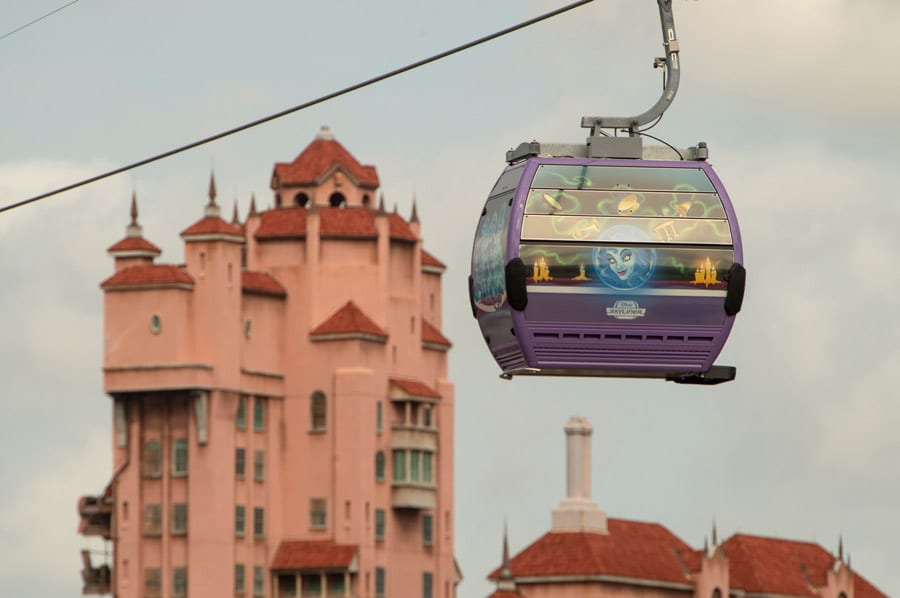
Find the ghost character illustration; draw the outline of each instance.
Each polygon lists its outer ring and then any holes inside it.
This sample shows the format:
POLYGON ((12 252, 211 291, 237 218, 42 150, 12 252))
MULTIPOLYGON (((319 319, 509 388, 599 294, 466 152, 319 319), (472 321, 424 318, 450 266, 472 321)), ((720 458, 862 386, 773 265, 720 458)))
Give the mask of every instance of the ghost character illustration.
MULTIPOLYGON (((594 269, 599 279, 608 286, 615 289, 628 290, 639 288, 643 286, 652 278, 656 264, 656 249, 637 245, 628 247, 618 246, 595 247, 593 251, 593 259, 594 269)), ((620 225, 611 228, 604 233, 604 241, 625 241, 635 243, 643 243, 650 240, 645 233, 634 226, 620 225)))

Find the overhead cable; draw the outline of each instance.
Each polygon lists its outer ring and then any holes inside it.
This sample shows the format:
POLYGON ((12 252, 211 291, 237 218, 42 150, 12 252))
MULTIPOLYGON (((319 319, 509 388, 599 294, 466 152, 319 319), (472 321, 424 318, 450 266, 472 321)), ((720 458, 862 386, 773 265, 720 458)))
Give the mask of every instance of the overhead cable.
POLYGON ((66 8, 78 2, 80 0, 71 0, 71 1, 49 12, 2 35, 0 35, 0 41, 20 31, 41 21, 66 8))
POLYGON ((464 51, 522 29, 536 24, 592 2, 594 0, 579 0, 570 4, 477 39, 385 73, 292 107, 246 123, 221 132, 91 177, 24 200, 19 201, 0 207, 0 213, 48 198, 104 179, 187 151, 319 104, 323 103, 464 51))

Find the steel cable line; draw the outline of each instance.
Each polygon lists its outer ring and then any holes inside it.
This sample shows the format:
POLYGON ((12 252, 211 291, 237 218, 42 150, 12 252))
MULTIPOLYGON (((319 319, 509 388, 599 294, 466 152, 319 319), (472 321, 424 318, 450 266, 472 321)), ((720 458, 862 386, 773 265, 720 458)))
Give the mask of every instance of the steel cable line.
POLYGON ((110 177, 175 155, 235 134, 350 93, 469 49, 549 19, 587 4, 595 0, 579 0, 570 4, 477 39, 366 80, 292 107, 198 140, 88 178, 17 202, 0 207, 0 213, 30 204, 110 177))
POLYGON ((49 12, 2 35, 0 35, 0 41, 24 29, 41 21, 66 8, 78 2, 80 0, 71 0, 71 1, 49 12))

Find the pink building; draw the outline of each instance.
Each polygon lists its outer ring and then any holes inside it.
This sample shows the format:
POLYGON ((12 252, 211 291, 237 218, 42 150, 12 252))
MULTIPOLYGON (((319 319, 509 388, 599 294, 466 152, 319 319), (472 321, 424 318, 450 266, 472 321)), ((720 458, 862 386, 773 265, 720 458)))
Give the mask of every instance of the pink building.
POLYGON ((609 518, 591 498, 590 465, 592 427, 583 418, 572 418, 567 425, 567 497, 552 514, 552 529, 511 559, 504 536, 502 565, 488 576, 498 585, 491 598, 725 598, 729 596, 744 598, 888 598, 851 568, 849 555, 845 558, 841 542, 836 556, 815 543, 736 534, 719 544, 714 525, 711 542, 698 551, 660 524, 609 518))
POLYGON ((94 566, 85 552, 85 593, 111 593, 122 598, 190 598, 323 596, 452 598, 461 576, 453 555, 453 474, 454 390, 447 378, 448 340, 441 334, 441 262, 423 250, 415 204, 409 221, 374 204, 379 181, 375 168, 359 163, 325 128, 293 162, 275 164, 272 180, 276 209, 258 212, 253 200, 246 222, 222 220, 212 179, 203 217, 182 231, 185 264, 157 264, 160 250, 143 237, 134 200, 126 237, 108 249, 115 261, 114 274, 100 284, 105 294, 105 389, 112 399, 114 426, 112 480, 103 495, 81 500, 82 533, 106 537, 114 547, 111 566, 94 566))

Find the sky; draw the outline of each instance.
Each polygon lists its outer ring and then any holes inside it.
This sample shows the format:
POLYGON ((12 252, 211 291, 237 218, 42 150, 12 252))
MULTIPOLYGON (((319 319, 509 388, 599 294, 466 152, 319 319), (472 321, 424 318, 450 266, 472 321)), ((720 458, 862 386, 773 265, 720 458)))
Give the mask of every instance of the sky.
MULTIPOLYGON (((443 331, 453 342, 449 375, 456 385, 456 557, 464 574, 460 598, 484 598, 493 588, 484 578, 500 561, 504 521, 514 554, 549 530, 551 511, 565 498, 564 427, 570 416, 584 416, 593 424, 592 496, 611 517, 658 522, 697 548, 716 524, 721 539, 738 532, 816 542, 835 553, 840 536, 854 568, 888 595, 900 596, 900 394, 897 389, 900 274, 900 202, 896 198, 900 89, 891 39, 900 25, 900 4, 893 0, 674 0, 675 19, 681 46, 682 88, 654 134, 677 146, 708 142, 711 162, 729 190, 741 225, 748 279, 744 305, 719 363, 737 366, 736 381, 707 389, 654 381, 534 378, 502 381, 471 316, 466 291, 472 237, 484 199, 504 166, 505 151, 523 141, 583 142, 580 116, 643 113, 659 96, 661 74, 650 67, 662 49, 654 1, 599 0, 566 15, 376 86, 161 162, 0 215, 0 417, 7 422, 0 449, 10 456, 0 467, 0 573, 5 593, 46 598, 80 594, 80 547, 103 547, 77 535, 77 497, 102 491, 111 474, 111 405, 102 388, 102 293, 97 285, 113 271, 106 248, 124 235, 131 193, 136 191, 145 237, 161 247, 166 263, 183 259, 178 232, 201 217, 211 169, 228 215, 235 199, 245 215, 252 193, 262 208, 272 204, 269 180, 274 162, 292 160, 325 124, 361 162, 377 166, 387 204, 408 216, 415 195, 426 249, 446 263, 443 331)), ((561 0, 362 1, 298 2, 84 0, 0 42, 0 206, 20 200, 317 97, 563 5, 561 0)), ((60 6, 60 0, 0 1, 0 34, 60 6)))

